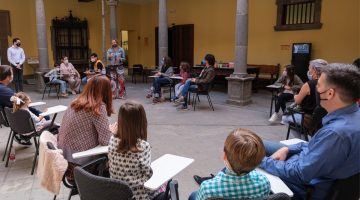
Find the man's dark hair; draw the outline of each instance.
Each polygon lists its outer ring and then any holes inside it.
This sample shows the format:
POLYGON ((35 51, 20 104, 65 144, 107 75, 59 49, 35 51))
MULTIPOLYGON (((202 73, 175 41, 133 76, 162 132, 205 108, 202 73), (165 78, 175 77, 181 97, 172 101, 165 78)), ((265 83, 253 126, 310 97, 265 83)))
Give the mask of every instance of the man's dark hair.
POLYGON ((353 62, 353 66, 354 64, 359 70, 360 68, 360 58, 358 58, 353 62))
POLYGON ((205 56, 205 60, 208 61, 209 65, 214 66, 215 62, 215 58, 214 55, 210 54, 208 54, 205 56))
POLYGON ((338 63, 333 63, 325 67, 323 72, 326 76, 326 82, 331 85, 334 86, 334 90, 338 92, 340 94, 339 96, 342 101, 346 103, 356 102, 360 97, 360 70, 359 70, 353 65, 338 63))
POLYGON ((92 57, 97 57, 99 56, 95 53, 93 53, 89 56, 92 57))
POLYGON ((0 81, 2 81, 6 79, 7 77, 12 75, 12 70, 10 66, 6 65, 0 65, 0 81))
POLYGON ((17 40, 20 40, 20 38, 14 38, 13 41, 14 44, 17 40))

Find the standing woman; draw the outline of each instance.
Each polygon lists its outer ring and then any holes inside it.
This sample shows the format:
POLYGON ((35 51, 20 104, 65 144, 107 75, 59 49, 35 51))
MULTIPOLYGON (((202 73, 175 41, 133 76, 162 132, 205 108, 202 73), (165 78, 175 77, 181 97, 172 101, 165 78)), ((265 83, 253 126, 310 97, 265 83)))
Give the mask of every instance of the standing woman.
POLYGON ((119 43, 116 39, 112 39, 112 47, 108 49, 107 54, 107 58, 110 63, 110 65, 117 65, 116 70, 117 71, 111 71, 110 73, 112 81, 112 85, 118 81, 119 93, 120 94, 115 94, 116 90, 116 88, 112 88, 113 96, 119 96, 121 99, 125 97, 125 83, 124 72, 124 68, 123 64, 126 59, 125 58, 125 53, 124 49, 120 46, 119 47, 119 43))
POLYGON ((73 168, 78 165, 82 165, 92 160, 97 157, 91 157, 80 159, 73 159, 71 154, 78 152, 84 151, 95 147, 99 145, 105 146, 108 145, 113 126, 109 126, 109 122, 108 118, 113 113, 111 88, 109 79, 105 76, 98 75, 90 79, 86 85, 83 92, 72 102, 69 108, 65 113, 62 120, 62 125, 59 130, 58 141, 58 146, 63 150, 65 159, 67 159, 69 163, 68 174, 71 178, 73 168))
POLYGON ((283 90, 278 96, 278 98, 275 107, 275 111, 269 120, 270 123, 273 123, 277 121, 280 117, 279 113, 280 109, 280 107, 284 113, 286 106, 286 102, 291 100, 294 99, 294 93, 300 89, 302 87, 303 83, 300 78, 296 75, 295 74, 295 66, 293 65, 287 65, 285 70, 280 78, 276 81, 275 85, 281 85, 283 90))
POLYGON ((60 72, 60 77, 67 82, 68 82, 70 90, 70 91, 72 94, 76 94, 77 91, 79 91, 81 82, 80 75, 79 73, 69 61, 67 56, 65 56, 61 59, 60 72))

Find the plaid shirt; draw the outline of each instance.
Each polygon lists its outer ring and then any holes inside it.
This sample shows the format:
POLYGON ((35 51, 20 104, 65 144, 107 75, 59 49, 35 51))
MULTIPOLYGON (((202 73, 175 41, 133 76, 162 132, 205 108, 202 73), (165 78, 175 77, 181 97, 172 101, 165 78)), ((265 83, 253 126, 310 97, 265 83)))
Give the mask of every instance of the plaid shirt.
POLYGON ((270 183, 266 177, 255 170, 245 175, 239 176, 232 172, 227 169, 226 168, 225 173, 221 171, 213 178, 202 183, 199 190, 197 195, 196 200, 205 200, 211 197, 219 197, 232 199, 255 198, 259 198, 268 196, 270 192, 270 183))

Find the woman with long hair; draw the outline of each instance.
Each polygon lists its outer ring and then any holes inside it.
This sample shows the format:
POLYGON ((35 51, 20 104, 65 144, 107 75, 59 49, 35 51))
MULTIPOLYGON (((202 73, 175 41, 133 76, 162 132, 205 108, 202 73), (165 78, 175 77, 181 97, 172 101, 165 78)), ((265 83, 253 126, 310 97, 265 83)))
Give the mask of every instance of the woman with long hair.
POLYGON ((58 142, 58 146, 64 151, 64 156, 72 166, 81 165, 95 158, 94 157, 90 157, 82 159, 73 159, 71 154, 78 152, 87 150, 95 147, 99 145, 103 146, 108 145, 111 134, 111 131, 116 125, 109 125, 108 117, 113 113, 112 102, 112 97, 110 81, 106 76, 99 75, 90 79, 86 85, 83 92, 72 102, 69 108, 64 114, 61 127, 59 131, 58 142))
POLYGON ((280 117, 279 113, 280 109, 280 107, 284 113, 286 106, 286 102, 290 101, 290 100, 294 99, 294 93, 298 91, 302 87, 303 83, 299 77, 295 74, 295 66, 293 65, 287 65, 281 77, 277 80, 275 84, 280 85, 281 85, 282 91, 283 92, 279 93, 277 101, 275 105, 275 111, 269 120, 270 123, 273 123, 277 121, 280 117))

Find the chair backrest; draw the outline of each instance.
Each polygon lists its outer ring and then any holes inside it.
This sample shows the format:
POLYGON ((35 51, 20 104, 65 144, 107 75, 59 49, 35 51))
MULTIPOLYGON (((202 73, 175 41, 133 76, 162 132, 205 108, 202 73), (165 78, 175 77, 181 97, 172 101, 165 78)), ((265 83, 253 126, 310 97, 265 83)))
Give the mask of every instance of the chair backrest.
POLYGON ((332 200, 344 200, 342 199, 351 200, 358 200, 360 197, 360 173, 358 173, 345 179, 339 179, 335 181, 329 194, 327 198, 325 199, 332 200))
POLYGON ((36 132, 36 130, 33 121, 29 112, 21 109, 13 113, 11 108, 5 107, 5 111, 6 117, 8 121, 10 127, 15 133, 20 134, 24 134, 29 133, 36 132))
POLYGON ((129 186, 124 182, 119 180, 102 177, 96 176, 90 173, 79 167, 76 167, 74 171, 75 179, 78 189, 81 200, 96 200, 100 199, 105 200, 132 200, 133 194, 129 186))
POLYGON ((142 73, 143 72, 143 68, 142 64, 134 64, 133 67, 133 73, 142 73))
POLYGON ((4 107, 0 106, 0 125, 4 125, 5 127, 9 127, 8 120, 7 120, 5 112, 4 107))
POLYGON ((45 84, 50 82, 50 78, 44 75, 48 72, 44 72, 43 74, 42 72, 42 77, 45 84))

